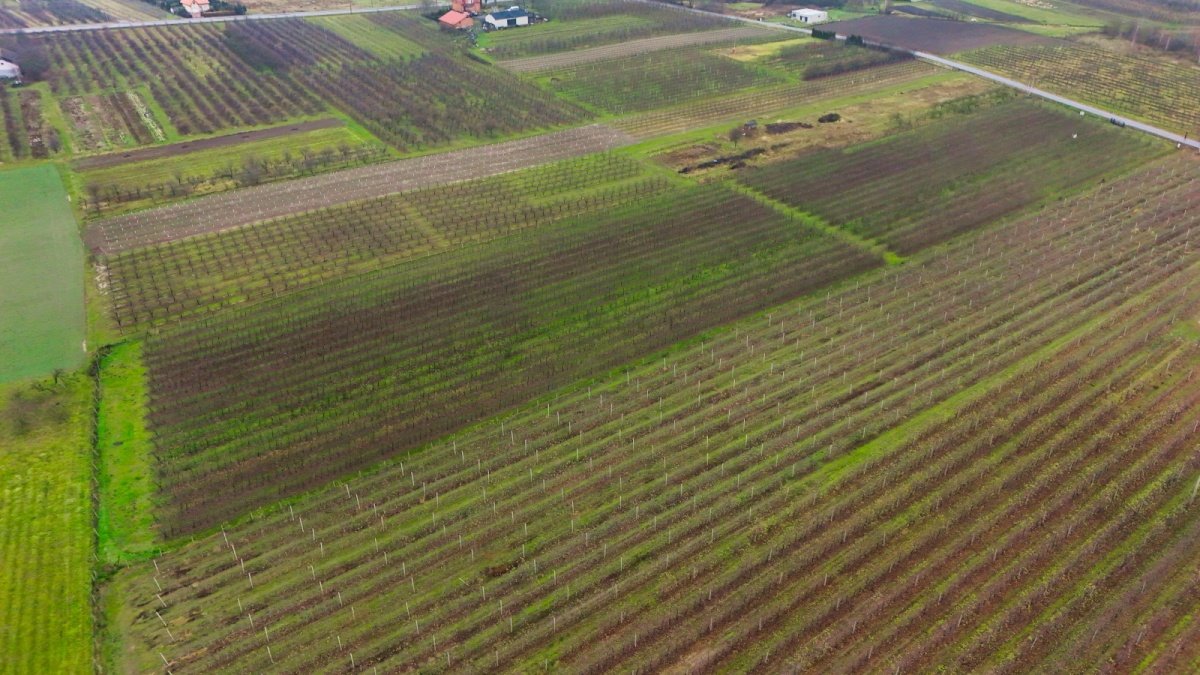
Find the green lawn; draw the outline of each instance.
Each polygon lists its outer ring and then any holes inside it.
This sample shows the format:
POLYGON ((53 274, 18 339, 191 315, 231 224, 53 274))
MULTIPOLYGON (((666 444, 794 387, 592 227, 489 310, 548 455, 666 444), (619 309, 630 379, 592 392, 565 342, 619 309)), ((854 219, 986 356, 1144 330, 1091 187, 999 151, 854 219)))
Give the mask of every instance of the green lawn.
MULTIPOLYGON (((1103 18, 1076 10, 1079 8, 1066 7, 1056 3, 1053 9, 1038 7, 1012 0, 967 0, 970 4, 1019 16, 1049 27, 1074 28, 1074 31, 1063 30, 1065 33, 1078 32, 1082 29, 1090 30, 1101 27, 1106 23, 1103 18)), ((1037 26, 1019 25, 1012 27, 1039 32, 1037 26)))
POLYGON ((83 373, 62 377, 60 382, 46 381, 0 387, 0 673, 92 673, 92 616, 90 605, 92 538, 89 435, 91 407, 91 382, 83 373))
POLYGON ((84 361, 85 314, 84 309, 84 260, 82 246, 67 195, 55 167, 50 164, 0 173, 0 204, 4 206, 0 221, 0 382, 48 374, 56 368, 74 368, 84 361))
POLYGON ((98 519, 99 557, 103 563, 113 564, 141 558, 154 550, 157 543, 153 520, 152 503, 153 484, 152 443, 145 419, 145 407, 147 399, 145 366, 141 363, 141 343, 124 343, 115 346, 102 360, 100 374, 101 393, 97 423, 100 493, 98 519))

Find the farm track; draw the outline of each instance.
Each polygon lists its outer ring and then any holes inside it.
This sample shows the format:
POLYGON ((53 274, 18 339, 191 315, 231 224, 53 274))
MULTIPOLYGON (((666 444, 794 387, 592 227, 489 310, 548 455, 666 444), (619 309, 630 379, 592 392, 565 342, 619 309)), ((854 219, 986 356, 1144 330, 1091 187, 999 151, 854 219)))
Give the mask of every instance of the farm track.
POLYGON ((570 67, 582 64, 625 57, 633 55, 675 48, 734 41, 778 35, 777 31, 764 28, 746 27, 735 27, 723 29, 646 38, 567 52, 499 61, 498 65, 514 72, 535 72, 570 67))
MULTIPOLYGON (((1171 332, 1200 313, 1200 290, 1193 282, 1200 256, 1189 239, 1200 199, 1193 163, 1178 156, 1028 217, 950 243, 936 258, 880 273, 867 283, 799 302, 629 371, 545 400, 346 483, 341 483, 166 555, 134 578, 136 603, 158 608, 175 639, 147 609, 133 628, 144 652, 162 652, 173 670, 363 668, 538 669, 546 662, 574 670, 787 667, 805 670, 951 666, 1026 670, 1057 663, 1070 671, 1082 665, 1053 653, 1055 632, 1113 611, 1146 579, 1155 621, 1138 622, 1139 643, 1114 646, 1122 659, 1179 659, 1197 598, 1178 579, 1166 587, 1152 570, 1197 556, 1196 540, 1168 534, 1196 526, 1199 511, 1185 500, 1197 471, 1192 424, 1200 407, 1197 344, 1171 332), (995 638, 1034 625, 1040 638, 1005 646, 995 638), (1117 566, 1105 562, 1121 551, 1146 551, 1117 566)), ((1102 641, 1123 634, 1096 623, 1102 641)))
POLYGON ((603 125, 590 125, 512 141, 418 157, 208 196, 179 204, 93 222, 84 233, 84 240, 93 252, 108 255, 132 249, 235 228, 260 221, 358 200, 493 175, 563 159, 613 149, 634 142, 629 136, 603 125))

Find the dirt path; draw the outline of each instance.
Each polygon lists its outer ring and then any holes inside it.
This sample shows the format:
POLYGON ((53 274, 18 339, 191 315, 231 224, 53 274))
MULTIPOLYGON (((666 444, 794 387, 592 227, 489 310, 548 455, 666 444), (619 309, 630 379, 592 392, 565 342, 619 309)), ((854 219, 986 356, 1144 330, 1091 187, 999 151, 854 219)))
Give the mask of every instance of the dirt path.
POLYGON ((110 167, 128 163, 182 155, 197 151, 230 146, 315 130, 343 126, 345 121, 334 118, 329 118, 250 131, 172 144, 111 153, 84 158, 72 163, 75 170, 86 170, 110 167))
POLYGON ((268 219, 347 202, 468 179, 479 178, 631 144, 635 140, 625 133, 603 125, 592 125, 518 140, 402 160, 212 195, 173 205, 96 221, 84 233, 85 244, 94 252, 108 254, 242 226, 268 219))
POLYGON ((772 34, 769 29, 747 26, 692 33, 671 35, 635 40, 574 51, 502 61, 497 64, 515 72, 533 72, 573 66, 586 63, 672 48, 752 38, 772 34))

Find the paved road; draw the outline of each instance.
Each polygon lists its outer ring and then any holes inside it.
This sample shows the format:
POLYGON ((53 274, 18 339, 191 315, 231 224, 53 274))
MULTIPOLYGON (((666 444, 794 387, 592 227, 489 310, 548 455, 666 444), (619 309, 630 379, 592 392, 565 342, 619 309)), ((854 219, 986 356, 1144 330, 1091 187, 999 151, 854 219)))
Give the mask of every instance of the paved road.
POLYGON ((53 26, 0 29, 0 34, 36 34, 130 28, 177 25, 196 23, 216 23, 291 18, 311 17, 374 13, 418 9, 423 6, 417 4, 380 7, 356 8, 351 6, 343 9, 282 13, 249 14, 238 16, 226 16, 191 19, 175 19, 131 22, 123 21, 53 26))
POLYGON ((1200 149, 1200 141, 1112 113, 1105 110, 1063 97, 997 74, 961 62, 923 52, 913 51, 913 55, 921 59, 975 75, 1072 108, 1083 112, 1112 120, 1134 129, 1157 136, 1178 144, 1200 149))

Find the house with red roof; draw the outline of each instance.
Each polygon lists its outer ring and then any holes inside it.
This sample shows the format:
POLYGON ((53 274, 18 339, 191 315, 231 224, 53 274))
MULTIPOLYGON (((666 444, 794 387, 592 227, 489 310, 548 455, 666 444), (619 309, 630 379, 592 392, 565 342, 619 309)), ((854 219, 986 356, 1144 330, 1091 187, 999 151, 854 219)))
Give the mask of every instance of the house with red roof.
POLYGON ((460 30, 470 28, 474 22, 471 16, 464 12, 451 10, 439 17, 438 22, 440 26, 447 29, 460 30))

